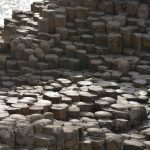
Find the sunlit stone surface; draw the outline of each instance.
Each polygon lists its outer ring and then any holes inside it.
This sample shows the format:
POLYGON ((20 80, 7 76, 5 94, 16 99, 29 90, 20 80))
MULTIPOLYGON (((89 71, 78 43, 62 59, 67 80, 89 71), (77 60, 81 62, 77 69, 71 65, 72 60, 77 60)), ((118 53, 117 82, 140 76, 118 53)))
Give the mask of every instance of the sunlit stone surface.
MULTIPOLYGON (((13 11, 13 19, 9 18, 6 19, 4 28, 0 28, 0 150, 150 150, 150 20, 150 0, 44 0, 40 3, 34 3, 32 6, 32 12, 25 11, 21 13, 17 11, 13 11)), ((25 9, 24 4, 20 4, 25 9)))
POLYGON ((9 17, 11 17, 12 11, 13 10, 17 10, 15 9, 20 10, 26 11, 24 10, 30 10, 30 6, 32 2, 33 3, 35 1, 42 1, 40 0, 0 0, 0 26, 3 26, 4 22, 4 18, 9 17))

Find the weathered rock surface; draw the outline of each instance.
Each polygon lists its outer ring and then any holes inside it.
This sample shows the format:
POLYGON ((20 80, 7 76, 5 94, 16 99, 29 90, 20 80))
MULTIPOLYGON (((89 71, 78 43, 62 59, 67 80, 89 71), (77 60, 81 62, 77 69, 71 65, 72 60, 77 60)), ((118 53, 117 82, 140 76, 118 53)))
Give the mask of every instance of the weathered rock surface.
POLYGON ((77 150, 93 149, 112 150, 140 150, 149 149, 150 131, 149 116, 150 88, 150 53, 149 55, 150 44, 149 11, 150 5, 147 0, 143 1, 136 0, 132 1, 118 0, 113 1, 107 0, 103 0, 99 1, 95 0, 48 0, 41 2, 34 2, 31 6, 31 11, 13 11, 12 18, 6 18, 4 28, 0 29, 0 144, 0 149, 13 150, 77 150), (7 53, 10 46, 11 54, 7 53))

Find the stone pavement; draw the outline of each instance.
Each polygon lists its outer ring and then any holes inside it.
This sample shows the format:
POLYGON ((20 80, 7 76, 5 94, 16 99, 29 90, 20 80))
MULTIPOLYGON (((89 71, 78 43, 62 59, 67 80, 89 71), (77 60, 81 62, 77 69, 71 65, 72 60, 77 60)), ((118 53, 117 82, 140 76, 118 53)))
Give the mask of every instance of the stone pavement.
POLYGON ((136 88, 133 84, 126 81, 108 81, 97 78, 88 72, 83 75, 83 74, 76 72, 70 72, 63 70, 51 70, 52 76, 45 75, 41 76, 33 75, 28 75, 17 77, 11 77, 4 75, 1 76, 2 82, 2 86, 0 90, 0 106, 1 110, 0 117, 0 132, 1 142, 0 149, 31 150, 54 150, 58 149, 75 150, 86 150, 84 149, 96 150, 100 149, 105 150, 142 150, 145 148, 150 149, 149 136, 149 100, 150 90, 148 88, 136 88))

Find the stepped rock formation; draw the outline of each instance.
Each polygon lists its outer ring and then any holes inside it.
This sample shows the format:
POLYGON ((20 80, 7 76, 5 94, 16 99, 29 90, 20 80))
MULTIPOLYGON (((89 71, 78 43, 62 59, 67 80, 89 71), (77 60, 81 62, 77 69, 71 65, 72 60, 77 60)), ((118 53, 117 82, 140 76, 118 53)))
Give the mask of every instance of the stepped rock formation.
POLYGON ((4 28, 0 28, 0 150, 150 150, 150 109, 149 105, 150 101, 150 0, 43 0, 43 2, 34 2, 31 6, 31 11, 24 11, 14 10, 12 14, 12 18, 5 18, 4 23, 4 28))

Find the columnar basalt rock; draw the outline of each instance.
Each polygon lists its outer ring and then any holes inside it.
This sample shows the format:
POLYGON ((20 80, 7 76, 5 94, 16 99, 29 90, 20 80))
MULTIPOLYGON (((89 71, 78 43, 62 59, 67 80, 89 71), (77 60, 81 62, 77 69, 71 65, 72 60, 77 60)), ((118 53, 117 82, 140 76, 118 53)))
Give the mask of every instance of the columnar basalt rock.
POLYGON ((83 150, 87 149, 92 150, 115 150, 132 149, 140 150, 149 149, 150 145, 149 142, 150 136, 149 119, 150 73, 150 53, 149 55, 150 43, 149 12, 150 6, 148 0, 141 1, 137 0, 132 1, 120 0, 43 0, 43 2, 34 2, 31 6, 31 11, 13 11, 12 18, 6 18, 4 28, 0 29, 0 144, 0 149, 15 150, 83 150), (10 53, 7 52, 9 47, 10 53))

